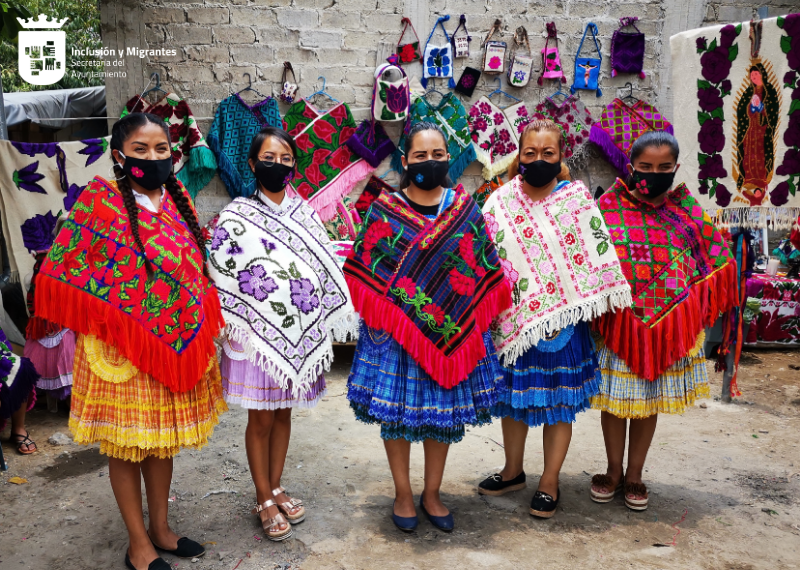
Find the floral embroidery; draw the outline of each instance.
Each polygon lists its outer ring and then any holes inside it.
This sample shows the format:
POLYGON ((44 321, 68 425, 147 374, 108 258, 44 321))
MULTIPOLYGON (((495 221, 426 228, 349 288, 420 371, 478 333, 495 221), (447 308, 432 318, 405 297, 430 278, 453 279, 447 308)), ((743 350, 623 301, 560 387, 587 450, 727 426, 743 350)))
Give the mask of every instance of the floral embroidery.
POLYGON ((305 278, 297 280, 290 280, 290 296, 292 304, 305 314, 309 313, 316 308, 318 308, 320 303, 318 296, 314 287, 310 280, 305 278))
POLYGON ((489 61, 488 66, 492 69, 498 69, 502 64, 502 60, 497 56, 492 56, 489 61))
POLYGON ((400 279, 390 291, 404 303, 415 307, 415 315, 426 323, 429 328, 435 332, 443 335, 446 343, 454 335, 461 332, 461 328, 454 323, 449 315, 445 314, 442 308, 433 303, 431 298, 426 295, 420 287, 412 288, 413 281, 405 277, 400 279))
POLYGON ((264 301, 270 293, 278 289, 278 286, 274 279, 268 276, 263 265, 254 265, 248 269, 240 271, 238 274, 239 288, 241 292, 249 295, 255 298, 259 301, 264 301))

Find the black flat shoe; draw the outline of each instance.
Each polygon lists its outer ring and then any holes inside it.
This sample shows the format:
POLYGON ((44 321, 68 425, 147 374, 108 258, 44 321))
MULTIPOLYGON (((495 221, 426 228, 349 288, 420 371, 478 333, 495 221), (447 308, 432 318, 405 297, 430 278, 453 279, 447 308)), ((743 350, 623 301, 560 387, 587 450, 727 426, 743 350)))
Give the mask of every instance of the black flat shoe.
MULTIPOLYGON (((164 560, 160 557, 150 562, 148 566, 148 570, 172 570, 171 566, 164 560)), ((126 551, 125 559, 125 563, 126 567, 130 570, 136 570, 135 566, 130 561, 128 553, 126 551)))
POLYGON ((530 515, 540 518, 550 518, 555 514, 560 498, 560 488, 557 492, 557 498, 553 499, 551 495, 537 490, 534 495, 531 502, 530 511, 530 515))
POLYGON ((502 476, 498 473, 491 475, 479 484, 478 493, 484 495, 495 496, 499 496, 509 492, 520 490, 526 488, 526 476, 524 471, 518 476, 511 480, 503 481, 502 476))
POLYGON ((189 559, 202 557, 206 552, 205 548, 198 543, 186 537, 183 537, 178 540, 176 549, 170 550, 163 548, 159 546, 150 539, 156 549, 168 554, 181 558, 185 558, 189 559))

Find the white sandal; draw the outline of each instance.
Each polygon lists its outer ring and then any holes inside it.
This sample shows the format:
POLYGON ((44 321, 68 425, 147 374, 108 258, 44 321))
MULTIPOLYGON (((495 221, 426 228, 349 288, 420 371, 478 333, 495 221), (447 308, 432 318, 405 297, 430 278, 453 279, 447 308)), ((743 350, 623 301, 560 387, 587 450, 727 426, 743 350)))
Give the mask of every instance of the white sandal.
MULTIPOLYGON (((297 524, 304 521, 306 513, 303 504, 301 500, 289 497, 289 501, 277 504, 278 508, 285 516, 291 524, 297 524), (291 514, 291 511, 296 511, 295 514, 291 514)), ((273 497, 286 492, 282 486, 272 490, 273 497)))
MULTIPOLYGON (((291 525, 281 513, 262 522, 262 527, 268 539, 272 541, 282 541, 291 537, 293 533, 291 525), (286 524, 287 528, 283 531, 278 528, 282 524, 286 524)), ((278 506, 270 499, 261 504, 257 504, 250 513, 259 515, 260 512, 265 510, 271 506, 278 506)))

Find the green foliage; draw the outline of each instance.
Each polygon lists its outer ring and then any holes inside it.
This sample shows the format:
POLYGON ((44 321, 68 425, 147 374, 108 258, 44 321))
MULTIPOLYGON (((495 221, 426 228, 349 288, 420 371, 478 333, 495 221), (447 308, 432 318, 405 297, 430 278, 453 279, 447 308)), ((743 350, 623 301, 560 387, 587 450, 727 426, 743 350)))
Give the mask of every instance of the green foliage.
MULTIPOLYGON (((84 87, 104 85, 103 77, 82 77, 82 73, 103 71, 103 67, 93 67, 76 64, 102 58, 78 56, 71 55, 71 49, 86 50, 96 50, 102 48, 100 32, 100 13, 98 0, 20 0, 16 2, 0 3, 0 7, 8 7, 8 11, 3 14, 3 30, 0 34, 0 68, 2 75, 3 88, 5 92, 45 90, 84 87), (6 26, 9 22, 7 15, 15 9, 23 14, 27 12, 30 17, 37 18, 40 13, 46 14, 49 18, 70 18, 61 29, 66 32, 66 72, 63 78, 56 84, 44 86, 31 85, 23 80, 18 74, 18 53, 16 36, 10 41, 6 32, 6 26)), ((109 56, 108 60, 116 59, 109 56)))

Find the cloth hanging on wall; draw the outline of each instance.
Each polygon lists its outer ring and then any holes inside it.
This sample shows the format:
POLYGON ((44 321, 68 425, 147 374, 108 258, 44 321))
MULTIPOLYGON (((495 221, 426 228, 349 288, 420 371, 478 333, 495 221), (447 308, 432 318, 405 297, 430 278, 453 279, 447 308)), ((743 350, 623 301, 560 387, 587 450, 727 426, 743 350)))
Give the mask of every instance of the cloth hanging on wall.
POLYGON ((170 142, 172 148, 173 168, 177 179, 182 182, 193 199, 207 185, 217 172, 217 161, 201 132, 188 104, 179 95, 168 93, 153 105, 137 94, 126 103, 121 118, 132 112, 143 112, 155 114, 164 120, 169 130, 170 142))
MULTIPOLYGON (((437 105, 432 105, 423 97, 417 97, 412 104, 410 124, 422 121, 432 122, 442 128, 447 140, 448 151, 451 157, 450 162, 449 175, 454 184, 469 164, 477 158, 470 134, 467 112, 457 97, 454 93, 447 93, 437 105)), ((401 138, 393 155, 391 165, 394 170, 401 174, 404 170, 400 159, 404 155, 405 133, 401 138)))
POLYGON ((671 37, 672 59, 683 63, 673 69, 673 87, 675 95, 675 123, 681 150, 681 174, 702 206, 720 221, 746 227, 768 227, 788 230, 800 212, 800 66, 800 13, 784 17, 770 18, 754 25, 749 22, 691 30, 671 37))
POLYGON ((254 135, 267 126, 281 127, 281 121, 276 100, 270 97, 252 105, 247 105, 238 93, 226 98, 219 104, 207 138, 208 145, 216 156, 220 172, 220 176, 231 198, 251 195, 255 189, 255 177, 248 164, 247 156, 254 135))
POLYGON ((469 121, 472 140, 478 160, 484 166, 482 174, 485 180, 490 180, 508 169, 518 154, 518 134, 513 122, 518 105, 504 109, 494 105, 488 97, 482 96, 472 107, 469 112, 469 121))
POLYGON ((354 241, 359 232, 361 224, 361 217, 356 209, 355 203, 351 200, 349 196, 344 196, 336 205, 336 210, 334 216, 328 221, 324 222, 324 226, 329 236, 332 241, 354 241))
POLYGON ((350 192, 357 183, 371 174, 375 170, 372 166, 352 152, 346 143, 356 131, 356 124, 347 103, 338 103, 332 108, 321 112, 305 99, 301 99, 288 110, 284 118, 284 128, 297 144, 297 158, 296 175, 291 184, 297 191, 318 213, 324 222, 335 216, 338 201, 350 192))
MULTIPOLYGON (((590 140, 598 145, 611 164, 619 171, 620 175, 624 177, 628 175, 626 166, 629 162, 630 145, 644 133, 652 130, 673 133, 673 127, 654 106, 644 101, 639 100, 631 106, 619 99, 615 99, 603 112, 600 118, 592 124, 590 132, 590 140)), ((681 153, 682 161, 686 153, 681 153)))
POLYGON ((564 160, 570 168, 579 168, 585 165, 586 153, 590 136, 590 130, 594 121, 589 111, 581 101, 574 95, 569 95, 560 103, 550 96, 537 105, 531 119, 544 119, 553 121, 561 128, 564 138, 564 160))
POLYGON ((95 175, 107 175, 112 165, 109 148, 109 137, 71 142, 47 143, 32 143, 0 141, 0 206, 2 210, 2 225, 13 277, 24 277, 32 272, 35 262, 32 252, 49 249, 53 242, 53 234, 59 211, 65 212, 71 209, 83 190, 95 175))

